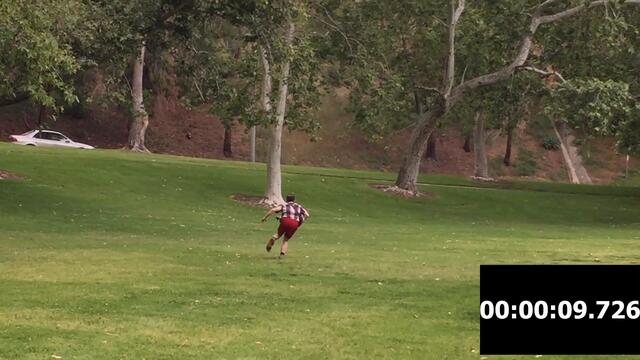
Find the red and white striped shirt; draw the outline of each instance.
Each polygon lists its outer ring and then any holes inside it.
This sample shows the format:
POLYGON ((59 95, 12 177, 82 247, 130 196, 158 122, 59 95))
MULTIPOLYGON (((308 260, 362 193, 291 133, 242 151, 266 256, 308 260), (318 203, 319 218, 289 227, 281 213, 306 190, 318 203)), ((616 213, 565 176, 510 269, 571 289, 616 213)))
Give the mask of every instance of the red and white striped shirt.
POLYGON ((282 218, 290 218, 302 223, 309 217, 308 211, 301 205, 292 201, 282 205, 282 218))

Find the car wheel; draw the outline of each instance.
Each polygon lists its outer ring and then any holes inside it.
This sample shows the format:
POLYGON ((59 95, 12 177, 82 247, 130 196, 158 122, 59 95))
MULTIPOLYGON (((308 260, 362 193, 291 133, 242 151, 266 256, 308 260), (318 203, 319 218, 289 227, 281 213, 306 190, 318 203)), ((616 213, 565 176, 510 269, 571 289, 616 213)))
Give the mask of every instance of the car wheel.
POLYGON ((34 146, 34 147, 37 145, 33 144, 27 144, 27 146, 34 146))

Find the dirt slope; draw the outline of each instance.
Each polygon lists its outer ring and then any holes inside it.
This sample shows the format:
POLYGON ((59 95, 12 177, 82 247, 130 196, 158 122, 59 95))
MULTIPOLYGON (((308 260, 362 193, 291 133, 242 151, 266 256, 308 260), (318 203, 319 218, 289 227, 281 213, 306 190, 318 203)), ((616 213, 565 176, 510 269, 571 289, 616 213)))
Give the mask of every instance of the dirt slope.
MULTIPOLYGON (((287 164, 294 164, 361 169, 375 169, 392 172, 396 171, 411 132, 406 131, 391 136, 379 143, 368 142, 359 132, 349 126, 350 116, 344 109, 344 101, 337 97, 327 97, 319 114, 323 127, 317 135, 318 141, 312 142, 307 134, 284 132, 283 161, 287 164)), ((220 122, 203 108, 191 110, 186 109, 173 98, 159 96, 154 103, 147 138, 147 146, 152 152, 208 158, 223 158, 222 151, 224 129, 220 122)), ((545 151, 540 145, 540 139, 535 138, 525 126, 516 130, 512 158, 515 166, 507 168, 501 165, 507 139, 496 131, 488 131, 487 149, 492 176, 508 178, 522 175, 518 167, 522 148, 532 158, 536 168, 527 177, 531 179, 542 180, 567 181, 567 174, 560 151, 545 151)), ((129 115, 127 109, 115 108, 107 109, 93 108, 78 118, 63 116, 43 126, 63 132, 76 141, 85 142, 100 148, 122 148, 126 141, 129 115)), ((456 129, 438 130, 436 141, 436 160, 426 159, 423 163, 423 172, 441 174, 471 176, 473 172, 473 154, 463 151, 464 137, 456 129)), ((594 183, 607 183, 619 177, 624 172, 624 156, 614 153, 611 140, 602 139, 591 143, 585 162, 594 183)), ((38 112, 26 103, 0 109, 0 140, 7 141, 10 134, 22 133, 37 126, 38 112)), ((248 137, 244 128, 238 125, 234 128, 232 136, 233 160, 248 160, 248 137)), ((258 160, 264 159, 267 147, 265 130, 258 132, 257 153, 258 160)), ((638 165, 634 159, 632 166, 638 165)))

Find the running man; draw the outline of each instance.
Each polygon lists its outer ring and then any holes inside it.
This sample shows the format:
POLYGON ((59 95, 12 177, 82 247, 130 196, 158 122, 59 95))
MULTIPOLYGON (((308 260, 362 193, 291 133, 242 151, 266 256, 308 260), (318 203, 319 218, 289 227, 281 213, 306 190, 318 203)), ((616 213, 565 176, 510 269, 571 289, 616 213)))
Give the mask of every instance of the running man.
POLYGON ((287 204, 279 205, 269 210, 265 216, 260 221, 265 222, 269 217, 277 213, 281 213, 280 224, 276 233, 269 240, 266 246, 267 252, 270 252, 276 241, 284 235, 284 238, 281 247, 280 254, 280 258, 282 258, 286 255, 288 248, 288 242, 293 236, 305 220, 310 217, 309 212, 301 205, 295 202, 295 195, 291 194, 286 197, 287 204))

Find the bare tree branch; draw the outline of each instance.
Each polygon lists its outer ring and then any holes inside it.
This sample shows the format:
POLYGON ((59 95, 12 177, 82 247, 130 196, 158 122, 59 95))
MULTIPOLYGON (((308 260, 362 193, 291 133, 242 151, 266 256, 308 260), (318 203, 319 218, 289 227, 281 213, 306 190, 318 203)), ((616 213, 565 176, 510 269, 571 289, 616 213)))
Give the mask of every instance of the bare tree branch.
MULTIPOLYGON (((533 43, 533 38, 540 25, 551 23, 576 15, 588 8, 592 8, 606 4, 614 0, 597 0, 589 3, 576 6, 553 14, 545 15, 540 15, 541 8, 538 9, 538 13, 532 17, 529 27, 529 31, 523 35, 518 48, 518 51, 510 64, 494 72, 482 75, 469 80, 459 85, 452 90, 447 102, 447 107, 451 107, 456 103, 461 100, 466 92, 482 86, 490 85, 508 79, 515 71, 519 67, 523 66, 528 59, 533 43)), ((627 4, 640 5, 640 0, 625 0, 622 4, 627 4)), ((541 5, 547 5, 556 1, 548 0, 541 5)))
POLYGON ((344 39, 349 49, 350 54, 353 55, 353 49, 349 40, 349 37, 341 30, 337 27, 325 21, 320 18, 318 18, 319 21, 325 25, 331 28, 335 31, 339 33, 344 39))
POLYGON ((205 102, 206 102, 206 100, 200 87, 196 79, 193 79, 193 82, 199 94, 202 101, 205 102))
POLYGON ((421 90, 422 90, 426 92, 435 93, 441 96, 442 96, 442 93, 440 89, 432 87, 427 87, 419 85, 417 85, 413 87, 416 89, 421 90))
POLYGON ((351 55, 353 55, 353 48, 351 44, 351 41, 355 42, 359 45, 364 48, 364 45, 358 40, 354 38, 348 36, 341 28, 337 21, 334 20, 329 11, 326 7, 321 4, 316 4, 322 8, 327 18, 331 23, 328 22, 318 17, 318 20, 325 25, 329 27, 340 34, 344 39, 349 49, 351 55))
POLYGON ((561 82, 565 83, 566 79, 559 73, 555 71, 548 71, 534 67, 535 66, 522 66, 518 68, 520 69, 534 72, 536 73, 544 76, 545 77, 554 76, 558 78, 561 82))
POLYGON ((466 64, 461 77, 460 84, 464 83, 466 74, 468 69, 468 64, 466 64))
POLYGON ((538 11, 540 11, 545 7, 550 5, 558 1, 559 0, 547 0, 538 6, 537 7, 538 11))
MULTIPOLYGON (((458 4, 456 9, 455 7, 454 15, 453 19, 455 20, 453 22, 457 24, 464 10, 465 6, 465 0, 458 0, 458 4)), ((451 4, 455 6, 453 2, 451 4)))
POLYGON ((465 8, 465 0, 450 0, 450 11, 448 27, 448 57, 444 77, 444 94, 447 98, 453 89, 455 78, 455 41, 457 24, 465 8))

